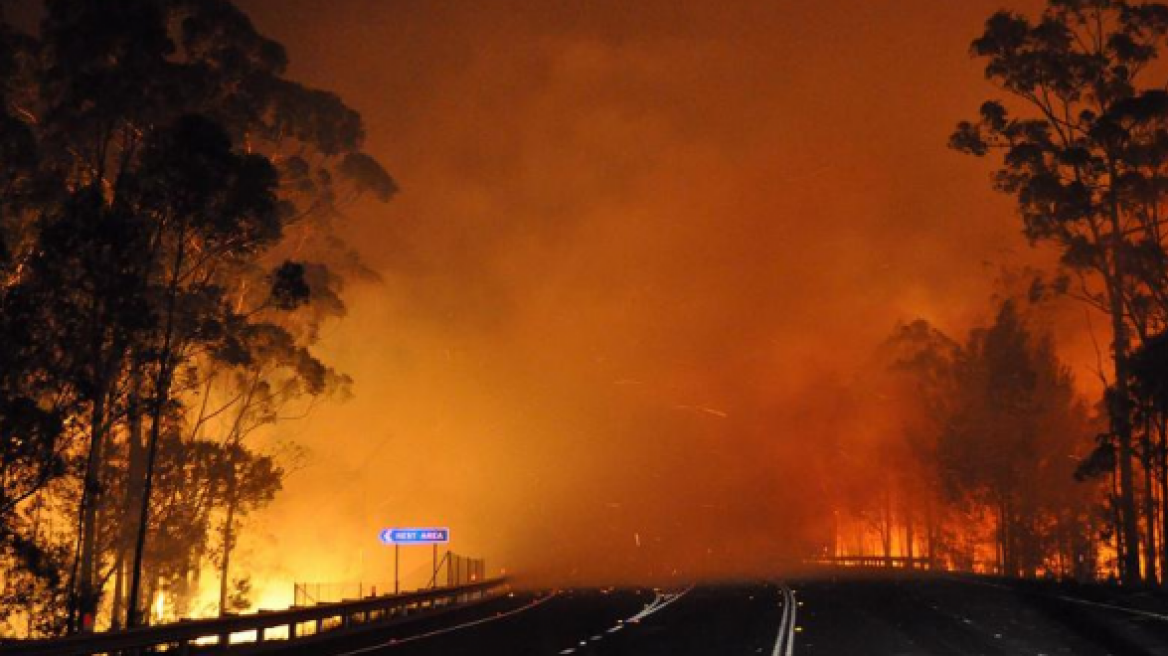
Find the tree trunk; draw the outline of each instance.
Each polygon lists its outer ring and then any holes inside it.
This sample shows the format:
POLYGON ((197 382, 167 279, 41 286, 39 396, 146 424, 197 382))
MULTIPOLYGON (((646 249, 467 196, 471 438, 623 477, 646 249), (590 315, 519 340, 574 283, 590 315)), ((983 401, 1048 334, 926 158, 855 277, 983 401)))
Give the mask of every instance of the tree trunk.
POLYGON ((1115 345, 1116 374, 1113 425, 1119 444, 1119 512, 1124 545, 1122 556, 1124 563, 1125 581, 1131 583, 1139 583, 1141 579, 1141 567, 1139 550, 1140 536, 1134 491, 1134 476, 1132 434, 1130 415, 1130 404, 1125 390, 1129 382, 1126 348, 1117 338, 1115 345))
MULTIPOLYGON (((1109 191, 1110 211, 1110 253, 1113 261, 1105 274, 1112 331, 1112 346, 1114 370, 1114 385, 1110 410, 1111 425, 1119 446, 1119 505, 1124 547, 1122 554, 1125 583, 1139 583, 1141 579, 1139 547, 1140 539, 1134 489, 1132 426, 1132 410, 1129 390, 1130 382, 1129 343, 1124 302, 1124 286, 1126 279, 1125 244, 1118 193, 1113 186, 1109 191)), ((1107 162, 1111 181, 1119 180, 1117 164, 1113 158, 1107 162)))
POLYGON ((220 580, 219 603, 219 613, 222 617, 226 612, 226 607, 229 588, 229 573, 230 557, 233 546, 233 525, 237 503, 236 484, 237 486, 235 469, 233 464, 230 477, 228 482, 226 518, 223 531, 223 553, 220 580))
POLYGON ((926 502, 926 548, 927 566, 929 570, 936 570, 936 565, 937 533, 938 533, 936 513, 934 502, 931 492, 926 502))
POLYGON ((840 515, 838 510, 833 510, 832 515, 832 536, 830 548, 827 552, 829 556, 836 557, 843 555, 841 546, 840 525, 840 515))
POLYGON ((1007 559, 1006 548, 1006 524, 1004 502, 999 501, 998 506, 998 544, 997 552, 998 558, 997 569, 1000 576, 1006 576, 1007 559))
POLYGON ((150 433, 147 446, 144 479, 131 577, 127 627, 132 628, 140 625, 140 593, 142 561, 148 525, 150 500, 153 484, 153 478, 164 412, 168 403, 172 376, 173 360, 176 356, 174 338, 179 281, 181 277, 186 245, 186 227, 183 223, 178 230, 178 238, 171 276, 168 286, 165 326, 157 359, 158 368, 155 380, 150 433))
POLYGON ((149 525, 149 507, 152 489, 152 482, 157 453, 157 448, 160 430, 162 401, 154 403, 158 409, 153 413, 151 431, 147 448, 143 486, 138 513, 137 527, 129 597, 127 608, 127 628, 133 628, 141 625, 143 617, 149 614, 143 612, 140 595, 143 559, 146 535, 149 525))
POLYGON ((1156 527, 1155 492, 1153 484, 1153 462, 1152 445, 1149 433, 1150 423, 1145 426, 1141 441, 1142 454, 1141 461, 1144 472, 1144 497, 1143 510, 1145 519, 1144 554, 1146 572, 1145 579, 1149 584, 1154 584, 1158 581, 1157 570, 1156 527))
POLYGON ((914 557, 914 524, 911 511, 906 503, 904 512, 905 534, 905 543, 904 554, 907 558, 906 565, 910 569, 914 567, 913 559, 914 557))
POLYGON ((1109 499, 1112 511, 1117 554, 1116 563, 1120 580, 1127 580, 1127 562, 1124 557, 1125 549, 1124 533, 1121 528, 1122 524, 1122 513, 1119 500, 1119 473, 1113 469, 1112 476, 1112 491, 1109 499))
POLYGON ((115 581, 111 611, 111 624, 110 628, 113 632, 121 628, 125 589, 124 588, 125 570, 125 551, 120 545, 114 572, 115 581))
POLYGON ((882 515, 881 520, 881 534, 885 567, 892 568, 892 541, 894 529, 893 525, 891 492, 885 491, 884 496, 884 502, 881 511, 882 515))
MULTIPOLYGON (((123 502, 123 522, 119 544, 123 580, 129 573, 125 571, 126 562, 131 556, 138 530, 139 509, 141 505, 141 488, 136 482, 144 480, 146 448, 143 437, 141 389, 142 379, 140 364, 134 359, 130 361, 134 363, 130 368, 130 383, 127 395, 127 482, 123 502)), ((128 627, 130 609, 124 589, 119 602, 119 609, 126 614, 124 623, 121 614, 116 615, 116 622, 128 627)))
POLYGON ((105 439, 105 392, 99 392, 94 399, 91 411, 91 438, 82 497, 80 560, 77 584, 79 588, 76 608, 77 618, 73 626, 80 632, 92 631, 98 605, 99 591, 95 587, 97 510, 100 502, 101 490, 101 471, 105 439))
POLYGON ((1166 416, 1161 415, 1157 420, 1157 430, 1159 438, 1157 453, 1160 496, 1160 545, 1161 583, 1168 588, 1168 432, 1165 425, 1166 416))

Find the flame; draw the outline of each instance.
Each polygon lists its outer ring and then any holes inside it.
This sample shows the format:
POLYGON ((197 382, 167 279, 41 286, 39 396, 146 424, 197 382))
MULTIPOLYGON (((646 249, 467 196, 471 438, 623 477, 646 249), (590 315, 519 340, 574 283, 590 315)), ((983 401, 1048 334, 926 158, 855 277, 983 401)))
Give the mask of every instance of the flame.
POLYGON ((164 592, 160 590, 155 593, 155 598, 153 603, 151 612, 152 618, 155 623, 163 621, 166 609, 165 596, 164 592))

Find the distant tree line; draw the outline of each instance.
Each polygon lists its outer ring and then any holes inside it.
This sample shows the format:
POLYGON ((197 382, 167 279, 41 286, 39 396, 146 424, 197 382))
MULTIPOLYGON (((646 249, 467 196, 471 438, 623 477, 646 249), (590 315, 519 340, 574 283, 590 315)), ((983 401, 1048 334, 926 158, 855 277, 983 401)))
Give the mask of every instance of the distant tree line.
POLYGON ((46 0, 38 26, 24 31, 0 15, 0 618, 6 634, 51 635, 88 629, 95 620, 112 627, 144 623, 147 607, 160 592, 180 614, 194 598, 204 568, 219 573, 218 612, 246 604, 247 581, 229 569, 242 519, 278 494, 288 464, 248 443, 249 434, 330 395, 345 393, 351 381, 312 354, 321 323, 344 312, 340 294, 343 279, 368 274, 334 230, 342 207, 364 193, 385 202, 396 187, 381 165, 362 151, 362 118, 334 95, 288 80, 285 48, 257 32, 248 18, 227 0, 46 0))
POLYGON ((878 555, 911 557, 921 567, 989 572, 1012 576, 1057 576, 1090 579, 1105 575, 1106 544, 1111 526, 1103 504, 1103 488, 1097 480, 1077 481, 1076 475, 1093 463, 1093 439, 1098 427, 1098 416, 1078 395, 1071 373, 1057 357, 1049 334, 1037 325, 1035 306, 1026 299, 1009 296, 999 302, 992 320, 958 342, 922 319, 900 325, 880 347, 864 375, 863 393, 853 393, 850 407, 871 424, 845 449, 825 454, 830 470, 840 473, 834 496, 845 521, 837 526, 831 551, 838 555, 871 555, 873 535, 878 555))

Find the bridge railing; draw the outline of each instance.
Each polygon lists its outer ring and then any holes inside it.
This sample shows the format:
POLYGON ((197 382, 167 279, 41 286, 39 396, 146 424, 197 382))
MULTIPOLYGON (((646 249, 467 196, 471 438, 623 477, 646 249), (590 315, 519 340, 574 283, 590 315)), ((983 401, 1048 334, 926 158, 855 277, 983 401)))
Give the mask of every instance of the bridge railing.
POLYGON ((925 557, 912 557, 894 556, 890 557, 871 555, 855 555, 853 556, 823 556, 804 559, 804 563, 810 565, 818 565, 840 567, 930 569, 931 564, 929 559, 925 557))
POLYGON ((483 597, 506 584, 506 579, 499 578, 457 586, 315 605, 307 608, 294 608, 198 620, 188 620, 162 625, 112 632, 72 636, 58 639, 21 641, 10 644, 0 644, 0 656, 86 656, 94 654, 139 653, 160 648, 168 652, 183 655, 190 654, 198 643, 198 652, 203 652, 207 643, 225 651, 235 635, 244 641, 261 644, 270 639, 275 630, 285 634, 288 641, 333 630, 350 628, 405 617, 422 610, 454 605, 483 597))

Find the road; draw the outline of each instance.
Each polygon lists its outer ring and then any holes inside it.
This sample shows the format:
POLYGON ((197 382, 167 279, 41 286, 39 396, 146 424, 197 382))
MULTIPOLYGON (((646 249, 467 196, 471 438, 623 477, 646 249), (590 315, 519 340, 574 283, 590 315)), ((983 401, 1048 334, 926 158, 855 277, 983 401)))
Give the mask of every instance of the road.
POLYGON ((689 586, 666 590, 581 590, 512 596, 387 633, 377 632, 341 637, 286 653, 302 654, 421 656, 499 655, 514 656, 707 656, 753 655, 776 656, 870 656, 1060 655, 1168 656, 1168 616, 1152 612, 1126 611, 1091 602, 985 582, 934 577, 851 577, 764 583, 689 586))

